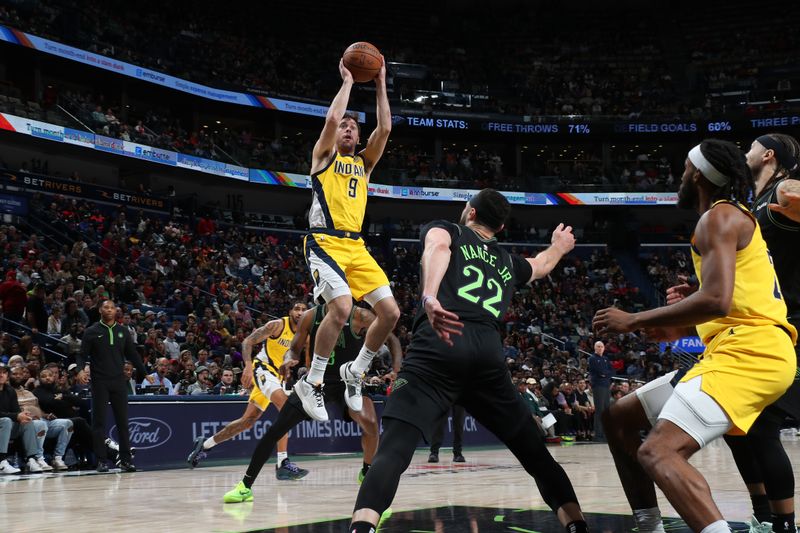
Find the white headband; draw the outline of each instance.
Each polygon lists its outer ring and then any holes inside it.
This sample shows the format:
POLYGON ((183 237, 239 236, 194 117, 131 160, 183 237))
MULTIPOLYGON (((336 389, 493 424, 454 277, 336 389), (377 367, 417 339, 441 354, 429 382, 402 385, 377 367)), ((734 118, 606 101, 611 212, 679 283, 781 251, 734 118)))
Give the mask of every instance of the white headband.
POLYGON ((705 157, 702 153, 699 144, 689 151, 688 156, 689 159, 692 163, 711 183, 719 187, 725 186, 729 183, 730 179, 715 168, 705 157))

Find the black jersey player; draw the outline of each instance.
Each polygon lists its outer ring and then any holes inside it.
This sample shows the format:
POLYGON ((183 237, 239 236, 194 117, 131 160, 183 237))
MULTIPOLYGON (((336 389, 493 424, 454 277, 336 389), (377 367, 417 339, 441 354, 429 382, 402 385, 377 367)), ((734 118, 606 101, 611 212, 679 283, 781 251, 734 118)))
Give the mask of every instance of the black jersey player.
MULTIPOLYGON (((789 323, 800 329, 800 225, 800 180, 800 144, 793 136, 772 132, 755 139, 746 155, 748 165, 755 181, 755 199, 752 208, 770 252, 782 295, 787 305, 789 323)), ((785 394, 762 412, 746 436, 725 436, 744 481, 750 492, 754 510, 754 517, 751 524, 754 529, 783 533, 796 531, 794 505, 795 482, 792 465, 780 439, 780 431, 787 416, 800 420, 800 373, 785 394)), ((800 347, 796 346, 796 351, 800 363, 800 347)))
POLYGON ((349 533, 366 533, 374 528, 394 497, 401 475, 409 465, 420 437, 431 443, 431 434, 439 421, 457 401, 505 444, 534 478, 544 499, 569 531, 584 531, 586 526, 572 486, 564 471, 543 445, 535 423, 513 385, 503 355, 499 324, 517 288, 547 275, 574 244, 571 228, 561 225, 554 231, 551 246, 530 260, 508 253, 497 242, 495 234, 501 231, 510 212, 510 206, 504 195, 486 188, 467 202, 459 224, 442 221, 432 222, 423 228, 421 238, 424 248, 421 263, 421 307, 415 318, 412 340, 383 414, 383 433, 378 452, 359 492, 349 533))

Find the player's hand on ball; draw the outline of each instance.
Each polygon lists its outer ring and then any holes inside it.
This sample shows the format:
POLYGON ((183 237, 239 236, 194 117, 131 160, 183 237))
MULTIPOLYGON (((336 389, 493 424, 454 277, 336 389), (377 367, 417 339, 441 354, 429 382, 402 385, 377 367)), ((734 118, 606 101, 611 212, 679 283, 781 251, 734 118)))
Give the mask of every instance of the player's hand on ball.
POLYGON ((635 324, 634 315, 626 312, 614 307, 599 310, 595 315, 592 322, 593 328, 596 334, 628 333, 635 329, 635 324))
POLYGON ((430 323, 439 338, 445 342, 448 346, 454 346, 450 335, 462 335, 462 331, 464 324, 457 319, 459 318, 456 314, 443 309, 439 301, 433 297, 426 297, 424 307, 430 323))
POLYGON ((383 55, 381 55, 382 65, 375 79, 376 84, 385 84, 386 72, 386 64, 385 59, 383 55))
POLYGON ((575 238, 572 232, 572 226, 566 226, 561 222, 553 232, 551 239, 551 244, 565 255, 573 249, 575 245, 575 238))
POLYGON ((243 369, 241 380, 242 387, 248 389, 251 387, 253 378, 253 370, 252 366, 248 365, 243 369))
POLYGON ((342 59, 340 59, 339 66, 339 70, 343 81, 348 81, 352 83, 354 80, 352 74, 345 66, 342 59))

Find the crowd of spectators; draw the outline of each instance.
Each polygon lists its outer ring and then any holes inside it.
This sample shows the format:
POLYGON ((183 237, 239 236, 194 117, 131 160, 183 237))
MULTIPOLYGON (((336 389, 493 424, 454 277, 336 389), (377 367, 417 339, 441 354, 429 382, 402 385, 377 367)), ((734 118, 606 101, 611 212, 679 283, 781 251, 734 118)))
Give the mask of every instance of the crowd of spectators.
MULTIPOLYGON (((118 322, 131 331, 152 380, 129 383, 129 394, 197 395, 202 394, 246 394, 238 382, 242 367, 241 344, 247 334, 274 316, 283 316, 295 300, 309 302, 312 286, 305 267, 299 237, 275 231, 247 232, 235 226, 225 226, 206 216, 193 223, 123 209, 115 210, 85 201, 53 196, 35 196, 30 207, 37 217, 17 225, 0 225, 0 264, 6 280, 0 285, 3 331, 0 341, 0 364, 19 368, 23 388, 33 390, 41 386, 43 368, 54 375, 45 385, 81 399, 89 390, 75 381, 74 355, 80 351, 83 329, 99 319, 99 304, 108 297, 119 304, 118 322)), ((514 380, 526 387, 542 406, 558 415, 555 429, 565 438, 591 439, 593 425, 589 420, 592 389, 585 383, 594 336, 589 325, 595 309, 614 304, 631 310, 643 307, 638 289, 630 284, 612 254, 600 247, 566 258, 550 276, 516 295, 504 318, 504 354, 514 380)), ((605 339, 607 354, 621 385, 613 387, 612 395, 673 369, 670 354, 636 336, 622 335, 605 339)), ((419 246, 405 243, 391 247, 373 246, 373 253, 388 272, 402 315, 395 332, 404 347, 410 342, 412 322, 417 305, 419 246)), ((524 255, 535 253, 535 248, 514 250, 524 255)))
MULTIPOLYGON (((522 8, 515 4, 469 13, 467 6, 454 14, 452 5, 438 8, 417 0, 378 12, 368 6, 353 5, 362 22, 355 28, 337 28, 335 35, 329 22, 341 16, 337 6, 302 3, 262 6, 220 17, 214 4, 166 5, 150 2, 135 6, 119 0, 92 5, 70 0, 61 0, 47 4, 7 2, 0 5, 0 22, 111 57, 214 86, 247 88, 272 94, 325 100, 323 90, 336 76, 335 64, 347 42, 363 39, 375 41, 389 60, 425 66, 425 79, 409 79, 389 69, 396 95, 407 103, 420 102, 414 90, 435 88, 484 96, 471 104, 479 110, 539 116, 580 114, 621 116, 702 114, 712 109, 703 92, 730 88, 769 89, 788 95, 793 77, 779 70, 792 62, 797 36, 777 36, 768 20, 752 20, 744 4, 735 2, 721 10, 716 4, 695 12, 693 17, 663 24, 672 12, 607 4, 585 7, 574 13, 544 4, 522 8), (385 32, 387 16, 403 31, 385 32), (689 45, 675 48, 678 39, 689 45)), ((797 8, 774 0, 770 3, 788 25, 800 18, 797 8)))
MULTIPOLYGON (((788 32, 784 35, 774 31, 774 27, 766 21, 755 21, 736 5, 719 5, 703 4, 696 7, 699 18, 689 17, 684 22, 686 42, 691 43, 689 67, 690 81, 696 88, 708 94, 723 95, 727 93, 741 101, 744 94, 750 97, 745 99, 766 102, 761 106, 750 104, 746 110, 753 111, 759 108, 778 109, 782 100, 797 92, 799 78, 796 60, 790 52, 800 46, 800 37, 794 32, 788 32), (713 25, 704 24, 700 21, 712 17, 718 22, 713 25)), ((768 0, 762 7, 769 12, 780 13, 782 23, 791 26, 800 23, 800 7, 777 0, 768 0)), ((712 112, 725 111, 723 105, 710 97, 704 105, 712 112)))
POLYGON ((643 255, 641 259, 642 266, 644 267, 657 295, 661 295, 662 299, 666 293, 667 288, 689 281, 695 280, 693 264, 687 248, 666 248, 643 255))
POLYGON ((492 187, 502 190, 516 190, 522 185, 519 180, 503 176, 503 159, 497 151, 478 147, 457 149, 453 148, 444 149, 440 160, 420 146, 406 144, 402 145, 389 146, 380 165, 376 170, 376 179, 384 178, 385 182, 406 186, 461 188, 478 188, 492 187))
MULTIPOLYGON (((252 129, 235 129, 216 124, 204 125, 196 130, 186 127, 167 109, 160 108, 156 105, 143 107, 143 113, 134 106, 122 107, 118 101, 111 101, 102 94, 93 94, 88 90, 84 92, 66 90, 59 95, 59 103, 83 124, 97 134, 157 147, 190 155, 258 168, 302 174, 309 174, 314 133, 309 131, 279 136, 257 133, 252 129)), ((481 189, 487 187, 511 191, 530 190, 525 177, 509 175, 514 169, 504 169, 504 160, 497 148, 474 145, 445 147, 438 159, 429 145, 399 139, 387 145, 384 157, 371 177, 379 183, 407 186, 481 189)), ((581 185, 615 186, 628 191, 655 191, 674 190, 676 181, 667 155, 653 161, 644 153, 631 160, 622 160, 615 164, 618 177, 608 177, 599 158, 566 157, 556 151, 544 151, 540 155, 541 161, 525 162, 527 173, 535 172, 552 177, 556 189, 581 185), (538 165, 546 159, 547 165, 538 165)), ((0 99, 0 112, 6 111, 33 118, 39 116, 31 107, 10 107, 0 99)), ((0 95, 9 88, 0 86, 0 95)))
POLYGON ((216 123, 200 125, 197 129, 186 126, 167 109, 154 104, 143 106, 141 111, 135 104, 123 108, 118 101, 111 101, 103 94, 67 90, 58 96, 61 104, 84 124, 97 134, 157 147, 190 155, 258 168, 307 174, 309 170, 310 155, 313 143, 309 136, 297 135, 280 137, 259 135, 245 128, 230 128, 216 123))

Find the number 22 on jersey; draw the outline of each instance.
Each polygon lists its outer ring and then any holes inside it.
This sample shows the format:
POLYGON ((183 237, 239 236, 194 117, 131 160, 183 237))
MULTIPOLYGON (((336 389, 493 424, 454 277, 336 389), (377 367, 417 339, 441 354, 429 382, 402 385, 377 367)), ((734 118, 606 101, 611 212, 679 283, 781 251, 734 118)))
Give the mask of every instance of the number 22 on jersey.
POLYGON ((468 279, 475 278, 474 280, 460 288, 457 292, 458 296, 476 305, 482 298, 475 293, 482 292, 491 296, 483 300, 482 307, 496 318, 499 318, 500 312, 495 306, 502 300, 503 294, 503 287, 495 278, 489 278, 484 285, 485 274, 478 268, 472 265, 468 265, 463 268, 462 274, 468 279))

